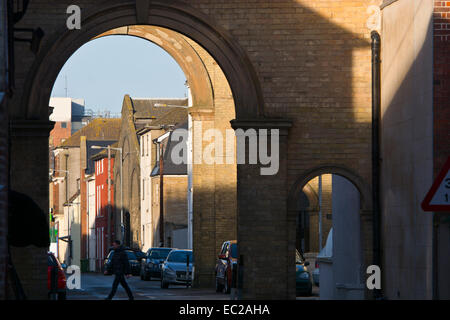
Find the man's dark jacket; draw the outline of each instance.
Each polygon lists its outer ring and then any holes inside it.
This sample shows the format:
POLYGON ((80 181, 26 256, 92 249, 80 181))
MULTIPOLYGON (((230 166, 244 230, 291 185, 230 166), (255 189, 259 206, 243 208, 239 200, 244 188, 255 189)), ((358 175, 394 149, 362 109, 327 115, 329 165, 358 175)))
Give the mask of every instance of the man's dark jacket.
POLYGON ((126 252, 122 246, 121 246, 116 249, 114 249, 114 252, 111 259, 111 269, 113 274, 124 274, 126 275, 131 273, 130 270, 130 266, 127 253, 126 252))

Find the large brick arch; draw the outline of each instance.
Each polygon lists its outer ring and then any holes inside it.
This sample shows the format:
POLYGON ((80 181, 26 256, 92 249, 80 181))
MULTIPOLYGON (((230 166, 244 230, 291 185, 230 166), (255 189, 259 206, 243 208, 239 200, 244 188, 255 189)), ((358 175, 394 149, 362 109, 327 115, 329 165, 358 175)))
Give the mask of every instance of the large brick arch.
POLYGON ((157 1, 150 1, 148 15, 144 23, 137 18, 135 1, 119 1, 115 0, 92 4, 83 9, 81 30, 68 30, 64 24, 47 38, 31 69, 30 74, 25 83, 25 88, 20 107, 22 115, 26 115, 26 119, 48 119, 48 103, 53 85, 61 68, 71 55, 86 42, 110 30, 126 26, 137 25, 151 25, 170 29, 188 37, 196 42, 208 51, 222 69, 230 85, 235 103, 237 119, 256 119, 264 116, 264 105, 260 86, 255 72, 248 57, 240 47, 225 30, 214 24, 207 16, 179 1, 172 1, 168 3, 157 1))

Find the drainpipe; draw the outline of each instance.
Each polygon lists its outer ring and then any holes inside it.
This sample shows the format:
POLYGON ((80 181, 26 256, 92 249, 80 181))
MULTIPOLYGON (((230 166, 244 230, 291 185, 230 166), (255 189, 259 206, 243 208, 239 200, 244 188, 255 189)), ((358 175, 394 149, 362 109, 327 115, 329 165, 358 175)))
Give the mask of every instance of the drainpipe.
MULTIPOLYGON (((380 205, 380 121, 381 98, 380 95, 381 90, 380 71, 380 47, 381 41, 379 33, 376 31, 372 31, 371 35, 372 43, 372 175, 373 229, 373 264, 379 266, 381 270, 381 249, 380 245, 381 233, 380 228, 381 224, 380 205)), ((381 289, 375 289, 374 296, 376 299, 382 297, 381 289)))

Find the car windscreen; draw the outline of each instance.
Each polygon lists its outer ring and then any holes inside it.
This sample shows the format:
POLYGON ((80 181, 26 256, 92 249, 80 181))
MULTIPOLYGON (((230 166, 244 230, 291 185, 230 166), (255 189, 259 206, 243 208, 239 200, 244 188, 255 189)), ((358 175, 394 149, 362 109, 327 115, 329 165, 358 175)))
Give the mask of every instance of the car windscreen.
POLYGON ((171 249, 155 249, 151 251, 149 255, 149 258, 154 259, 166 259, 169 254, 171 251, 171 249))
POLYGON ((48 266, 53 266, 53 267, 57 265, 57 263, 51 255, 48 255, 48 266))
POLYGON ((189 256, 189 262, 192 263, 193 263, 193 256, 192 252, 188 251, 172 251, 169 255, 167 259, 168 262, 172 262, 185 263, 187 262, 187 256, 189 256))
POLYGON ((236 258, 236 259, 238 258, 237 245, 238 244, 234 243, 232 244, 231 245, 231 256, 232 258, 236 258))
POLYGON ((106 259, 109 261, 112 257, 114 253, 114 250, 111 250, 108 255, 106 259))
POLYGON ((127 255, 128 255, 128 259, 131 260, 137 260, 135 253, 131 251, 126 251, 127 255))
POLYGON ((296 264, 303 264, 303 261, 302 256, 298 250, 296 250, 296 264))

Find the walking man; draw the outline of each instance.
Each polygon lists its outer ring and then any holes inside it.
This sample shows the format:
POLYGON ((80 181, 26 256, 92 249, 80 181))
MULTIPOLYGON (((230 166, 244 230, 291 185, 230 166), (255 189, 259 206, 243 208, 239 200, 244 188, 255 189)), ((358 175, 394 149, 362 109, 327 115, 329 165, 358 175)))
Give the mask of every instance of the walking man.
POLYGON ((115 276, 115 277, 111 291, 106 300, 111 300, 114 296, 120 283, 125 290, 130 300, 134 300, 132 293, 126 281, 125 277, 128 278, 131 276, 130 267, 127 254, 124 249, 119 240, 115 240, 113 243, 114 252, 111 259, 111 266, 112 272, 115 276))

